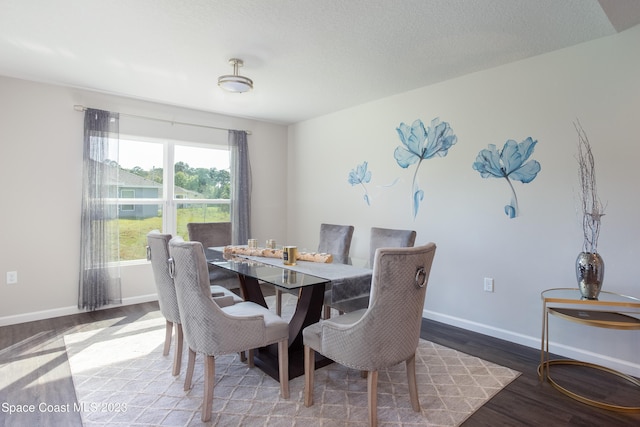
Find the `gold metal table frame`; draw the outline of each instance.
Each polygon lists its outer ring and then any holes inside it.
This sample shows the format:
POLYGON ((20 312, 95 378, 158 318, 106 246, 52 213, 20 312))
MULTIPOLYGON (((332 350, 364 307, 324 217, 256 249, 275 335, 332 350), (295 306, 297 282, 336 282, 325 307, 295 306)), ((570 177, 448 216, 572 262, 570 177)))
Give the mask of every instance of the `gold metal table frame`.
POLYGON ((634 377, 606 367, 586 362, 568 359, 549 360, 549 314, 569 321, 594 327, 622 330, 640 330, 640 318, 631 315, 640 316, 640 299, 610 292, 601 292, 598 300, 582 299, 578 288, 556 288, 543 291, 541 295, 543 302, 543 320, 541 346, 541 360, 538 369, 539 378, 544 382, 545 378, 552 386, 564 394, 578 401, 595 407, 622 412, 640 412, 640 406, 622 406, 594 400, 571 391, 557 383, 552 377, 550 367, 556 365, 568 365, 588 367, 613 374, 640 388, 640 381, 634 377))

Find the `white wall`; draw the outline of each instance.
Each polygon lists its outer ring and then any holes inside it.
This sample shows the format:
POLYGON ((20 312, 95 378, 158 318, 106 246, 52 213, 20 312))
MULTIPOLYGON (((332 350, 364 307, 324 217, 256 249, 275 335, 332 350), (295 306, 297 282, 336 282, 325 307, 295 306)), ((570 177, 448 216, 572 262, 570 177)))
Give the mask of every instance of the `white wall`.
MULTIPOLYGON (((577 199, 576 134, 573 123, 578 118, 590 139, 595 154, 599 194, 607 205, 599 247, 606 264, 604 289, 640 297, 640 283, 634 267, 638 261, 640 236, 637 164, 640 154, 638 124, 640 108, 640 25, 614 36, 376 101, 291 126, 289 130, 289 234, 291 243, 309 247, 317 245, 320 222, 355 225, 351 257, 367 258, 370 226, 416 229, 418 245, 433 240, 438 246, 428 288, 425 315, 431 318, 539 348, 541 331, 541 290, 557 287, 577 287, 574 262, 583 245, 577 199), (418 174, 426 195, 415 221, 410 212, 410 185, 415 166, 402 170, 392 155, 400 140, 395 130, 402 121, 410 125, 417 118, 427 125, 436 117, 449 123, 459 139, 446 156, 423 161, 418 174), (479 151, 494 143, 500 148, 509 138, 519 142, 530 136, 539 141, 531 158, 539 161, 543 169, 530 184, 514 183, 522 215, 510 220, 502 211, 510 199, 510 189, 504 179, 484 179, 471 167, 479 151), (346 182, 350 170, 368 160, 373 182, 367 185, 373 200, 370 207, 362 200, 363 190, 346 182), (495 278, 495 293, 483 293, 483 277, 495 278), (389 188, 379 187, 398 178, 399 182, 389 188)), ((552 351, 611 365, 638 376, 640 372, 640 342, 636 332, 589 329, 554 318, 551 322, 552 351)), ((410 57, 402 67, 412 66, 410 57)))
MULTIPOLYGON (((75 104, 125 113, 226 128, 251 130, 252 134, 248 137, 254 182, 252 205, 253 212, 252 229, 256 238, 285 239, 286 230, 284 222, 270 220, 280 217, 286 204, 285 194, 280 190, 286 183, 287 129, 283 126, 178 108, 85 91, 0 77, 0 181, 3 187, 0 223, 0 324, 8 324, 77 312, 82 164, 83 113, 73 110, 75 104), (7 271, 18 271, 18 284, 7 285, 4 277, 7 271)), ((196 141, 211 141, 226 144, 226 132, 166 124, 155 121, 135 121, 122 117, 121 133, 143 128, 143 132, 155 130, 159 136, 196 141)), ((122 267, 123 303, 130 303, 154 299, 155 293, 150 264, 122 267)))

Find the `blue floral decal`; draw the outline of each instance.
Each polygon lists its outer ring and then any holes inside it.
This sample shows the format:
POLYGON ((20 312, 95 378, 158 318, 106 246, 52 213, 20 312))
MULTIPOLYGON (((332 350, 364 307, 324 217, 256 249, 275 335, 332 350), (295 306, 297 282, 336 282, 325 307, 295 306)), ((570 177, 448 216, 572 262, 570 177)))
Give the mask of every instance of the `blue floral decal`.
POLYGON ((364 199, 369 206, 370 204, 370 200, 366 186, 363 184, 371 182, 371 172, 367 170, 368 162, 364 161, 361 165, 359 165, 349 173, 348 182, 353 186, 361 184, 364 190, 364 199))
POLYGON ((402 122, 396 130, 403 145, 396 148, 394 152, 394 156, 399 166, 403 168, 407 168, 411 165, 418 163, 415 170, 412 183, 412 193, 413 213, 414 219, 418 212, 419 206, 424 197, 424 192, 419 186, 417 179, 418 170, 422 161, 436 156, 443 157, 447 155, 449 148, 457 142, 457 138, 447 122, 440 122, 438 118, 433 119, 429 128, 425 129, 423 122, 419 119, 414 121, 411 127, 402 122))
POLYGON ((535 160, 527 161, 533 152, 537 142, 530 137, 519 143, 513 140, 507 140, 502 150, 498 150, 494 144, 489 144, 488 149, 484 149, 480 151, 473 165, 473 169, 479 172, 483 178, 495 177, 496 178, 505 178, 511 189, 512 193, 511 203, 504 208, 505 214, 512 218, 517 217, 519 213, 518 202, 514 187, 511 181, 516 180, 526 184, 534 180, 541 168, 540 163, 535 160))

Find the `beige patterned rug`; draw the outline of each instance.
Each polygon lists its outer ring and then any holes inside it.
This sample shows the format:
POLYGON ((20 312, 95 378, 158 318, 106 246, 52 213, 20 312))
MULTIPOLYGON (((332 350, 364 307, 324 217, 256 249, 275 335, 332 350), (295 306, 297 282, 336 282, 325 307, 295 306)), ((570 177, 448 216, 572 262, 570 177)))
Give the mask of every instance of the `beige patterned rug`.
MULTIPOLYGON (((155 314, 132 323, 64 336, 65 344, 84 426, 201 426, 200 413, 203 391, 203 359, 198 355, 192 390, 183 392, 184 373, 186 369, 186 350, 184 354, 181 376, 171 376, 172 355, 162 356, 164 337, 164 321, 155 314)), ((367 406, 366 379, 361 378, 359 371, 351 370, 334 363, 316 371, 315 405, 308 408, 303 405, 303 376, 290 380, 291 397, 287 400, 279 398, 279 384, 257 368, 250 369, 235 354, 216 358, 216 377, 212 422, 203 425, 234 426, 367 426, 367 406)), ((422 412, 418 413, 411 410, 404 364, 380 372, 378 388, 378 417, 380 426, 457 426, 520 374, 515 371, 421 339, 417 355, 417 378, 422 412)))

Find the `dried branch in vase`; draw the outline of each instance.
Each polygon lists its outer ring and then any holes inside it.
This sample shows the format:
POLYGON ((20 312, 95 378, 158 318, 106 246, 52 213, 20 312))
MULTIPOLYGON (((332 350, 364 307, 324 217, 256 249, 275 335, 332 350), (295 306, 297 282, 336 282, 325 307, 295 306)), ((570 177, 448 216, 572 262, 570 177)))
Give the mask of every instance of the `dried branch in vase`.
POLYGON ((584 252, 593 253, 597 253, 597 248, 601 222, 601 217, 604 216, 604 208, 598 196, 596 183, 595 164, 594 158, 588 138, 581 126, 579 122, 574 123, 578 135, 578 154, 579 176, 581 187, 581 199, 583 218, 583 233, 584 237, 583 248, 584 252))

